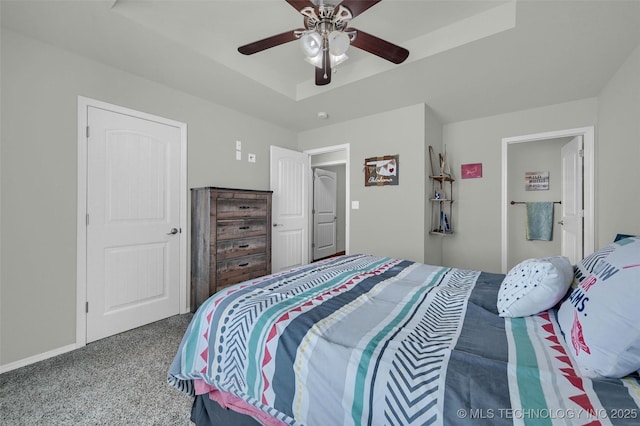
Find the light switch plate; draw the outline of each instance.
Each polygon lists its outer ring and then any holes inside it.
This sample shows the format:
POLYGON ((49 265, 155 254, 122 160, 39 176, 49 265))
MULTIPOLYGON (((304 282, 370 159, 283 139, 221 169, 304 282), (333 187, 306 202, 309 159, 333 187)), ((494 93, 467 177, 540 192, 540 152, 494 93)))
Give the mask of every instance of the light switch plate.
POLYGON ((359 201, 352 201, 351 204, 352 209, 359 209, 359 201))
POLYGON ((236 160, 242 160, 242 152, 240 151, 236 151, 236 160))
POLYGON ((236 143, 235 147, 236 145, 236 150, 241 150, 242 148, 242 144, 240 140, 236 140, 235 145, 236 143))

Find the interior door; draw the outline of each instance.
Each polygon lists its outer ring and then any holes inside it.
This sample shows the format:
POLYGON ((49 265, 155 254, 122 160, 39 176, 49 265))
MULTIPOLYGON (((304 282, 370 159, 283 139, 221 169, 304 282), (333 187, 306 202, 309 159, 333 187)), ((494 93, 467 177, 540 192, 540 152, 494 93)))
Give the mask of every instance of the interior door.
POLYGON ((179 313, 180 265, 180 153, 181 136, 179 128, 149 120, 89 106, 88 111, 89 128, 87 170, 87 343, 179 313))
POLYGON ((313 179, 313 244, 313 259, 315 260, 334 255, 337 251, 337 174, 333 172, 317 168, 315 168, 313 179))
POLYGON ((562 217, 559 223, 562 227, 561 237, 562 255, 566 256, 571 260, 572 264, 576 264, 584 257, 583 248, 583 158, 582 154, 583 146, 582 136, 577 136, 561 148, 562 166, 562 217))
POLYGON ((270 181, 272 193, 272 273, 309 263, 309 222, 310 160, 307 154, 274 146, 271 146, 270 159, 270 181))

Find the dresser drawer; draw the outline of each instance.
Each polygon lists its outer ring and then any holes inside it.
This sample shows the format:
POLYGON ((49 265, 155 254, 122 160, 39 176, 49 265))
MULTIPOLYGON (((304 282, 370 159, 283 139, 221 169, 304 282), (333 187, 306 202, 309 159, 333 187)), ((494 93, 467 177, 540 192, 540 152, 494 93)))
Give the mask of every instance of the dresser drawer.
POLYGON ((220 197, 218 200, 216 212, 218 218, 223 219, 241 217, 265 217, 267 214, 267 199, 233 198, 225 199, 220 197))
POLYGON ((266 254, 261 255, 257 255, 225 260, 218 260, 216 275, 217 273, 218 286, 223 286, 267 274, 266 254))
POLYGON ((255 236, 267 235, 267 220, 263 218, 259 219, 232 220, 218 220, 216 224, 216 232, 218 240, 241 238, 255 236))
POLYGON ((255 237, 239 239, 221 240, 217 243, 216 253, 219 260, 251 255, 265 253, 267 249, 267 239, 265 235, 260 237, 255 237))

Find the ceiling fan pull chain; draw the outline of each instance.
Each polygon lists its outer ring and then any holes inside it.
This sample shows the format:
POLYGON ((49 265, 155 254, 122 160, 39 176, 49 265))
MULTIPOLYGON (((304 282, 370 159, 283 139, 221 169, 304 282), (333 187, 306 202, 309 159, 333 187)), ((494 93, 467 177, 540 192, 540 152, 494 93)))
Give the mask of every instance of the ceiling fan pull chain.
POLYGON ((322 63, 323 68, 324 76, 323 76, 325 80, 328 79, 328 73, 327 71, 330 67, 330 63, 329 50, 328 41, 326 37, 323 37, 323 65, 322 63))

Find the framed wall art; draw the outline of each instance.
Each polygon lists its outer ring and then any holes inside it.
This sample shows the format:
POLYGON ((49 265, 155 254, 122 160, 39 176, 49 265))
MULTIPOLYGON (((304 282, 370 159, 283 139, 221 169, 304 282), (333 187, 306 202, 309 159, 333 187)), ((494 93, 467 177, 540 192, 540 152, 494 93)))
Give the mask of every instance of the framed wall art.
POLYGON ((399 184, 399 155, 388 155, 386 156, 366 158, 364 166, 365 178, 365 186, 374 186, 397 185, 399 184))
POLYGON ((482 163, 472 163, 470 164, 461 164, 461 179, 476 178, 482 178, 482 163))
POLYGON ((525 191, 538 191, 549 190, 549 172, 547 171, 545 172, 538 171, 534 172, 525 172, 525 191))

